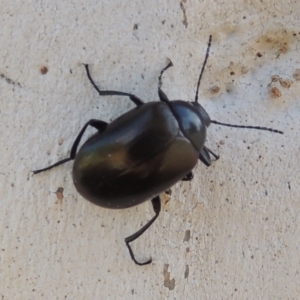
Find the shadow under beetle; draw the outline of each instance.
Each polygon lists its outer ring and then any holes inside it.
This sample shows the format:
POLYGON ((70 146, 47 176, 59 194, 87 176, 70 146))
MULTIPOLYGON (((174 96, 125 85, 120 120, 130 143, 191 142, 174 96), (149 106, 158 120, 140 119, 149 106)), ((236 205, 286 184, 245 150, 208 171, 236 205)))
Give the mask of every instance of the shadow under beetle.
POLYGON ((152 259, 141 263, 136 260, 132 250, 130 244, 147 230, 159 215, 161 208, 161 201, 159 195, 181 180, 190 181, 193 177, 192 169, 196 166, 198 159, 207 166, 211 165, 211 154, 216 160, 220 157, 205 146, 206 134, 207 127, 212 123, 233 127, 258 129, 279 133, 283 132, 269 128, 253 126, 243 126, 227 124, 212 120, 204 109, 198 102, 198 95, 200 83, 208 58, 212 39, 210 35, 205 58, 198 80, 195 98, 194 102, 187 102, 180 100, 170 101, 162 89, 162 75, 172 64, 171 60, 160 73, 158 80, 158 93, 160 102, 153 102, 145 103, 135 95, 123 92, 108 90, 100 90, 96 85, 91 77, 88 66, 85 65, 87 75, 91 83, 101 96, 127 96, 137 107, 122 115, 110 123, 94 119, 90 120, 84 125, 73 144, 69 158, 64 159, 48 167, 34 171, 35 174, 45 171, 74 159, 73 172, 73 179, 76 189, 84 198, 97 205, 108 208, 117 209, 126 208, 140 204, 151 199, 155 215, 151 220, 138 231, 125 239, 131 257, 136 264, 143 265, 151 263, 152 259), (85 142, 77 153, 77 149, 83 134, 88 126, 96 128, 97 132, 85 142))

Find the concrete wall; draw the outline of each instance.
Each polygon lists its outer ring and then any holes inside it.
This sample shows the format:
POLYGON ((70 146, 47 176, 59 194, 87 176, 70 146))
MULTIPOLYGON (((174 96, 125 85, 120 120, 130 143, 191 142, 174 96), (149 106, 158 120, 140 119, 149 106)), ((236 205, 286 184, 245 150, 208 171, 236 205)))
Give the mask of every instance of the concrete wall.
POLYGON ((115 0, 109 1, 5 1, 1 3, 0 28, 0 144, 1 148, 0 165, 0 299, 299 299, 299 283, 300 231, 299 162, 300 26, 300 5, 299 1, 128 1, 115 0), (134 93, 146 101, 157 101, 157 76, 169 57, 175 65, 164 76, 164 90, 170 99, 193 100, 198 76, 204 59, 209 34, 213 35, 210 57, 201 85, 200 100, 212 119, 235 124, 260 125, 284 130, 284 135, 261 131, 237 129, 211 125, 208 132, 207 145, 222 157, 209 168, 200 163, 195 170, 195 178, 191 183, 181 182, 173 187, 171 197, 163 196, 162 214, 148 232, 132 245, 138 259, 142 260, 152 256, 153 264, 142 267, 136 266, 131 260, 123 239, 134 232, 153 215, 150 202, 131 209, 116 211, 97 207, 84 200, 75 190, 71 179, 72 162, 34 177, 31 170, 46 166, 68 156, 73 142, 81 127, 92 117, 110 122, 133 106, 128 99, 121 97, 100 97, 88 81, 82 63, 89 63, 93 77, 101 87, 134 93))

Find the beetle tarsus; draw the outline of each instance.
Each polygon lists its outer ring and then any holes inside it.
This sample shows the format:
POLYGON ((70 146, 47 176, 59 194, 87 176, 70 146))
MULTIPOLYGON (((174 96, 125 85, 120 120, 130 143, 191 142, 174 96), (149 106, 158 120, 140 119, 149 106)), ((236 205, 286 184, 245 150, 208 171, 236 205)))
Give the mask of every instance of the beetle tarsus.
POLYGON ((146 224, 139 230, 137 232, 126 238, 125 237, 125 242, 129 250, 130 255, 133 261, 138 265, 144 265, 149 264, 152 262, 152 258, 151 258, 145 262, 141 263, 136 260, 133 252, 131 247, 129 243, 133 242, 135 240, 143 234, 153 223, 159 215, 159 214, 161 210, 161 203, 160 198, 158 195, 151 200, 154 212, 155 212, 155 216, 146 224))
POLYGON ((32 171, 34 175, 40 173, 51 169, 55 167, 65 163, 73 159, 74 158, 67 158, 65 159, 64 159, 55 163, 55 164, 49 166, 45 168, 40 169, 32 171))

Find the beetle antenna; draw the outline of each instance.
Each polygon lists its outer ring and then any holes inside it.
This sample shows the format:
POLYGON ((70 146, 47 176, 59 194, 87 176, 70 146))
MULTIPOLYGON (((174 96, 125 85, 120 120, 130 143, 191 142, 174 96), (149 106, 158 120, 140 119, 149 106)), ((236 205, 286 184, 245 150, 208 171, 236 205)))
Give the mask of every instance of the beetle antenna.
POLYGON ((223 123, 213 120, 211 120, 211 124, 212 123, 224 126, 231 127, 239 128, 252 129, 268 131, 276 133, 283 134, 283 132, 279 130, 265 127, 255 126, 236 125, 229 124, 225 123, 223 123))
POLYGON ((195 98, 195 102, 198 102, 198 96, 200 84, 203 73, 209 56, 209 53, 211 45, 212 39, 212 35, 210 35, 209 38, 208 46, 207 49, 205 59, 200 73, 197 85, 196 93, 195 98))

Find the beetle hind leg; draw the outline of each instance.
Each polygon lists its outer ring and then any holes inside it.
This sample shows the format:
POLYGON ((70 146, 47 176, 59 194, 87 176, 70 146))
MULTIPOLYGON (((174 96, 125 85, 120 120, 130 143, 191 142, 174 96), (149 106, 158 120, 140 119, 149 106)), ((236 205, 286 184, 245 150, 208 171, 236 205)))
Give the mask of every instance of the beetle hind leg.
POLYGON ((131 247, 129 243, 133 242, 135 240, 143 234, 153 223, 159 215, 159 214, 161 210, 161 203, 160 198, 158 195, 151 200, 154 212, 155 212, 155 216, 146 224, 139 230, 137 232, 126 238, 125 237, 125 242, 129 250, 130 255, 132 259, 136 264, 141 266, 143 265, 150 264, 152 261, 151 257, 149 260, 148 260, 142 263, 138 262, 135 257, 131 247))
POLYGON ((74 159, 76 155, 77 149, 83 134, 88 126, 91 126, 95 128, 100 132, 104 131, 107 125, 107 123, 103 121, 94 119, 91 119, 91 120, 87 122, 81 130, 74 142, 72 148, 71 147, 70 157, 59 161, 45 168, 40 169, 33 171, 33 173, 34 175, 48 170, 65 163, 74 159))

